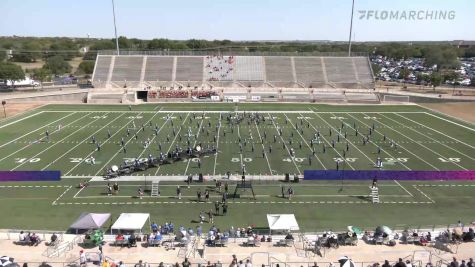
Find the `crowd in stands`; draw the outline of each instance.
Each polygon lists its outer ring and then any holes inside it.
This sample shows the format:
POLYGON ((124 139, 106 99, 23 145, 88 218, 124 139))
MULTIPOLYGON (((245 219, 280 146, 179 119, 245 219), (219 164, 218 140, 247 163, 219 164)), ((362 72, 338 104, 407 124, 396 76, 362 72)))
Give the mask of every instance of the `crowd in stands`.
POLYGON ((214 91, 205 91, 199 90, 201 91, 192 91, 191 94, 192 97, 201 98, 211 98, 209 97, 214 96, 218 94, 214 91))
POLYGON ((187 98, 188 96, 188 91, 174 90, 160 90, 159 93, 159 98, 187 98))
POLYGON ((205 60, 205 64, 206 64, 205 68, 209 78, 207 79, 210 81, 228 80, 232 80, 233 65, 234 61, 234 56, 228 56, 226 57, 218 55, 214 55, 212 56, 207 56, 205 60))

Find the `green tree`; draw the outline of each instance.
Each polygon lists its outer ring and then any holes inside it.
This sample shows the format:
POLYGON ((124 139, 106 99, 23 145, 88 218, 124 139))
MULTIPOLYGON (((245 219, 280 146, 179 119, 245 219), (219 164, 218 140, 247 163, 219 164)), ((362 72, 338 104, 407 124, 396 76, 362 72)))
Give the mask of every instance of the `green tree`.
POLYGON ((120 36, 118 39, 119 47, 121 49, 127 49, 132 48, 132 43, 128 38, 124 36, 120 36))
POLYGON ((377 64, 371 63, 371 67, 373 71, 374 76, 378 76, 382 68, 381 66, 377 64))
POLYGON ((79 47, 75 42, 68 38, 63 38, 63 39, 56 41, 49 47, 49 51, 48 56, 55 56, 59 55, 63 57, 64 59, 68 61, 75 57, 79 55, 79 47))
POLYGON ((436 87, 441 85, 442 79, 441 75, 437 72, 433 72, 430 77, 430 81, 432 85, 434 90, 435 90, 436 87))
POLYGON ((404 68, 400 70, 399 74, 399 78, 402 79, 406 80, 411 73, 411 72, 408 68, 404 68))
POLYGON ((475 76, 471 78, 471 86, 474 87, 475 87, 475 76))
POLYGON ((15 64, 8 62, 0 62, 0 79, 12 81, 12 85, 14 85, 14 81, 21 80, 25 79, 25 74, 21 67, 15 64))
POLYGON ((60 57, 59 55, 48 58, 46 63, 44 66, 44 68, 49 70, 52 74, 58 75, 61 74, 68 73, 70 72, 72 68, 70 64, 61 56, 60 57))
POLYGON ((38 69, 33 69, 33 72, 32 77, 36 80, 37 80, 41 82, 41 86, 43 89, 43 82, 51 80, 51 73, 48 69, 44 68, 36 68, 38 69))
POLYGON ((460 65, 457 54, 457 50, 455 48, 451 47, 432 46, 425 50, 424 54, 425 60, 425 65, 429 67, 436 65, 437 67, 437 71, 443 69, 451 69, 456 68, 460 65))
POLYGON ((159 49, 163 50, 164 49, 169 49, 171 48, 171 44, 170 40, 166 39, 153 39, 148 43, 147 48, 152 50, 159 49))
POLYGON ((79 74, 92 74, 94 70, 95 62, 96 61, 88 60, 87 61, 83 61, 79 64, 77 72, 79 74))
POLYGON ((0 62, 3 62, 7 57, 6 51, 2 50, 0 50, 0 62))

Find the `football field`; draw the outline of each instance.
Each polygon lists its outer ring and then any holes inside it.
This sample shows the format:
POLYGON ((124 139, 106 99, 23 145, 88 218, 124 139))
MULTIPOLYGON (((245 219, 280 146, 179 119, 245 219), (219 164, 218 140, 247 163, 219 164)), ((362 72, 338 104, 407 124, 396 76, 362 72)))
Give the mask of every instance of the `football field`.
MULTIPOLYGON (((244 173, 256 179, 253 184, 255 200, 249 189, 238 193, 240 197, 230 201, 229 214, 216 218, 216 223, 222 227, 252 224, 261 227, 265 226, 265 213, 295 213, 302 228, 309 231, 320 229, 341 228, 350 224, 368 226, 385 223, 391 226, 444 224, 463 219, 469 220, 471 207, 475 204, 475 183, 468 181, 454 182, 380 181, 381 204, 371 204, 368 187, 370 182, 350 181, 305 181, 295 185, 267 179, 283 179, 285 174, 302 176, 305 170, 426 170, 433 171, 452 170, 463 171, 475 169, 475 127, 468 123, 412 105, 396 106, 336 106, 300 104, 158 104, 133 106, 95 105, 49 105, 0 122, 0 171, 40 170, 60 170, 62 175, 61 182, 28 182, 0 184, 1 210, 16 215, 9 219, 0 218, 0 228, 28 227, 32 224, 37 228, 64 229, 83 211, 110 211, 116 216, 121 212, 148 212, 158 221, 168 220, 187 225, 198 218, 198 212, 214 209, 213 201, 221 200, 221 195, 214 186, 213 179, 226 177, 228 172, 236 178, 244 173), (186 159, 131 174, 119 180, 120 194, 109 196, 106 192, 106 182, 102 177, 111 166, 134 160, 195 146, 216 148, 218 152, 199 159, 186 159), (157 178, 171 179, 176 181, 160 182, 160 197, 150 197, 150 182, 157 178), (188 188, 184 182, 187 175, 196 176, 201 173, 210 182, 194 183, 188 188), (209 202, 197 202, 197 192, 211 191, 209 202), (281 196, 282 186, 285 192, 291 185, 296 195, 290 200, 281 196), (179 184, 183 190, 183 199, 176 199, 176 188, 179 184), (138 187, 146 189, 144 199, 136 198, 138 187), (91 181, 87 189, 76 188, 80 181, 91 181), (244 117, 240 123, 230 124, 227 118, 244 117), (258 113, 264 120, 258 122, 248 119, 258 113), (378 158, 382 161, 382 168, 376 168, 375 164, 378 158)), ((230 194, 234 194, 235 184, 229 181, 230 194)))

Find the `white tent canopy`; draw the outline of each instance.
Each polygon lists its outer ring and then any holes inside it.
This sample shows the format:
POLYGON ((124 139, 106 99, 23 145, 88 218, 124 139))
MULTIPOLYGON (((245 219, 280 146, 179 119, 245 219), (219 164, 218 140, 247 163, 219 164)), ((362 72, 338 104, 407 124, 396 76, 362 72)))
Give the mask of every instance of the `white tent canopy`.
POLYGON ((104 223, 110 218, 111 214, 109 213, 91 213, 83 212, 79 217, 70 227, 72 229, 96 229, 101 228, 104 223))
POLYGON ((293 230, 298 231, 299 227, 295 217, 294 214, 267 214, 268 225, 269 225, 270 230, 293 230))
POLYGON ((149 221, 150 214, 146 213, 122 213, 119 217, 114 223, 111 228, 111 232, 113 230, 132 230, 137 231, 135 230, 141 231, 147 220, 149 221))

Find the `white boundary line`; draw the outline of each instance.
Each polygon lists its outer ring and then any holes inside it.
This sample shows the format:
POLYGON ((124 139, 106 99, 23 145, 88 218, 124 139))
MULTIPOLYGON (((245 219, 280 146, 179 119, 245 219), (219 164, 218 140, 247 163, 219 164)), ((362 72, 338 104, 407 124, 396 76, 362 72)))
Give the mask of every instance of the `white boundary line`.
POLYGON ((413 122, 420 125, 425 127, 431 130, 447 137, 458 142, 467 146, 473 149, 475 149, 475 147, 471 145, 465 143, 444 133, 427 126, 418 122, 408 118, 404 116, 402 116, 398 114, 395 114, 405 119, 413 122))
MULTIPOLYGON (((41 111, 36 113, 35 113, 31 115, 21 118, 17 120, 15 120, 12 122, 10 122, 1 126, 0 125, 0 129, 8 126, 13 124, 24 120, 32 117, 43 113, 44 112, 46 111, 41 111)), ((66 111, 69 113, 71 113, 71 111, 66 111)))
POLYGON ((425 112, 425 114, 432 116, 439 119, 453 124, 469 130, 475 132, 475 129, 471 128, 461 124, 455 122, 438 116, 430 113, 429 112, 425 112))
MULTIPOLYGON (((425 135, 414 129, 410 127, 407 127, 402 123, 387 116, 381 114, 381 116, 382 116, 401 125, 405 126, 405 128, 407 128, 425 137, 425 138, 429 138, 430 140, 434 141, 439 144, 451 150, 472 160, 474 160, 475 159, 445 144, 440 142, 434 138, 425 135)), ((430 129, 434 131, 436 131, 431 128, 426 126, 425 127, 430 129)), ((424 124, 417 123, 417 124, 422 125, 424 124)), ((402 117, 402 116, 400 117, 404 118, 406 117, 402 117)), ((407 119, 411 121, 413 120, 407 119)), ((401 115, 397 115, 399 116, 401 115)))
MULTIPOLYGON (((199 110, 208 113, 230 113, 228 112, 237 113, 274 113, 278 114, 283 113, 287 114, 294 113, 323 113, 321 114, 330 113, 391 113, 414 114, 422 114, 428 112, 420 111, 410 111, 406 112, 402 111, 393 112, 385 111, 377 112, 379 111, 348 111, 350 112, 342 111, 331 111, 325 112, 305 110, 292 110, 294 111, 286 110, 245 110, 240 111, 236 110, 199 110)), ((148 111, 130 111, 126 110, 118 111, 119 110, 114 111, 104 110, 105 111, 97 110, 79 110, 78 112, 99 112, 122 113, 124 112, 129 113, 157 113, 155 112, 164 113, 187 113, 194 112, 194 110, 170 110, 148 111)), ((70 112, 72 111, 59 110, 57 111, 40 111, 43 112, 70 112)))
MULTIPOLYGON (((438 171, 439 171, 439 169, 416 154, 411 151, 407 149, 403 146, 400 143, 399 146, 400 147, 414 156, 420 160, 433 168, 438 171)), ((348 113, 349 116, 363 124, 367 127, 369 127, 369 125, 363 122, 357 118, 356 118, 348 113)), ((373 131, 376 133, 377 133, 382 136, 383 134, 376 130, 373 131)), ((407 138, 410 140, 413 140, 409 138, 407 138)), ((365 115, 364 113, 361 114, 365 115)), ((388 128, 391 129, 393 128, 388 128)), ((404 163, 403 165, 405 166, 404 163)), ((408 168, 407 165, 406 167, 408 168)), ((382 148, 381 150, 383 150, 382 148)))
MULTIPOLYGON (((386 124, 380 121, 378 121, 378 123, 383 125, 389 129, 390 129, 410 140, 413 141, 414 141, 413 139, 389 126, 386 124)), ((442 158, 447 159, 447 158, 441 155, 441 154, 426 146, 421 143, 417 142, 413 142, 416 144, 423 147, 428 150, 442 158)), ((464 170, 468 170, 466 168, 462 166, 455 162, 450 162, 452 163, 460 168, 464 170)), ((365 115, 367 114, 362 113, 365 115)), ((418 133, 417 130, 416 133, 418 133)), ((380 115, 383 116, 385 115, 380 115)), ((412 128, 411 129, 412 131, 412 128)))

